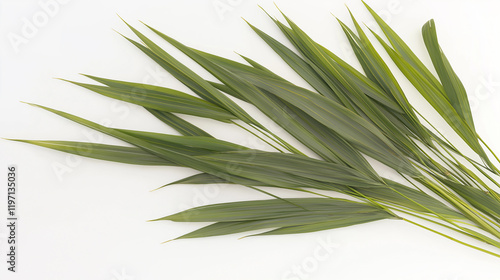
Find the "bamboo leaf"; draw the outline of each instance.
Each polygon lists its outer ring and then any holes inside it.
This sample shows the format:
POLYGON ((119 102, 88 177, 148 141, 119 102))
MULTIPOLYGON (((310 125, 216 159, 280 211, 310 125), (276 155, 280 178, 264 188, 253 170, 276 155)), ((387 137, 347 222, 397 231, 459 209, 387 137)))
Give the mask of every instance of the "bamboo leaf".
POLYGON ((147 45, 148 49, 133 40, 124 37, 128 40, 162 66, 162 67, 204 99, 215 104, 216 104, 230 112, 237 117, 245 122, 253 124, 257 126, 262 126, 240 107, 230 99, 215 88, 194 72, 182 64, 137 30, 125 22, 128 27, 147 45))
MULTIPOLYGON (((227 183, 231 183, 226 180, 222 178, 210 174, 204 173, 199 173, 173 182, 166 185, 165 186, 173 185, 178 184, 208 184, 227 183)), ((257 184, 247 184, 250 185, 258 185, 258 181, 257 184)))
POLYGON ((336 219, 329 219, 322 222, 313 223, 300 225, 295 226, 283 227, 266 232, 254 235, 252 236, 271 235, 292 234, 305 233, 338 228, 350 226, 365 223, 371 222, 384 219, 393 218, 392 216, 386 213, 382 212, 376 212, 359 215, 349 215, 346 217, 340 217, 336 219))
MULTIPOLYGON (((120 84, 121 86, 106 87, 76 82, 70 82, 72 83, 108 97, 124 101, 160 111, 179 113, 203 117, 207 117, 224 122, 228 122, 236 117, 221 108, 216 106, 211 103, 176 90, 154 86, 116 81, 111 81, 115 84, 120 84)), ((103 83, 104 79, 93 77, 92 78, 103 83)))
POLYGON ((211 137, 195 136, 181 136, 150 132, 120 129, 116 129, 118 131, 149 142, 160 145, 169 144, 173 144, 187 147, 192 150, 200 149, 212 152, 222 152, 231 151, 248 150, 249 148, 229 142, 217 139, 211 137))
MULTIPOLYGON (((462 100, 463 96, 457 97, 465 93, 458 93, 455 99, 461 99, 461 106, 457 103, 455 108, 450 102, 448 94, 456 94, 451 91, 462 90, 458 78, 454 72, 448 72, 448 74, 441 73, 447 82, 452 76, 454 81, 453 89, 451 89, 452 84, 447 85, 448 93, 446 93, 444 87, 437 79, 417 57, 398 35, 364 2, 367 9, 372 15, 382 30, 392 46, 392 48, 384 42, 382 38, 372 31, 372 32, 383 46, 401 71, 419 91, 422 95, 446 121, 464 141, 468 144, 471 149, 475 151, 488 166, 492 171, 497 169, 489 159, 479 142, 478 138, 473 125, 472 117, 468 117, 467 109, 463 109, 467 106, 468 101, 462 100), (445 75, 451 75, 447 80, 445 75), (467 110, 461 113, 457 112, 458 107, 458 111, 467 110)), ((432 40, 429 36, 431 36, 430 26, 424 27, 428 32, 424 36, 428 42, 425 44, 430 44, 432 40)), ((436 63, 439 62, 435 56, 436 63)), ((452 70, 450 65, 448 71, 452 70)), ((437 43, 437 38, 434 43, 437 43)), ((431 54, 434 56, 438 54, 431 54)))
MULTIPOLYGON (((252 102, 237 92, 224 85, 217 85, 217 87, 231 95, 255 105, 298 140, 327 161, 342 162, 376 178, 375 172, 364 158, 346 141, 339 135, 310 116, 295 106, 285 101, 278 98, 263 88, 259 88, 259 93, 263 94, 264 98, 256 100, 254 97, 252 102)), ((253 75, 266 76, 271 75, 279 80, 285 81, 269 70, 265 69, 261 66, 257 69, 213 55, 204 52, 196 51, 205 58, 231 72, 239 74, 249 78, 247 81, 252 82, 255 87, 261 84, 253 79, 253 75)))
POLYGON ((180 222, 210 222, 233 221, 248 221, 292 216, 311 213, 320 213, 334 215, 375 212, 380 212, 381 210, 367 204, 341 199, 319 198, 287 198, 292 204, 276 199, 245 201, 215 204, 197 207, 158 219, 156 220, 168 220, 180 222), (293 204, 300 206, 299 208, 293 204))
POLYGON ((422 32, 425 44, 432 61, 443 86, 445 94, 453 107, 456 111, 470 127, 474 132, 474 125, 467 96, 466 91, 462 83, 452 68, 448 60, 444 54, 438 42, 434 20, 429 20, 422 28, 422 32))
POLYGON ((91 158, 116 162, 140 165, 153 165, 176 166, 176 164, 166 159, 160 158, 139 148, 100 144, 82 142, 66 141, 51 141, 29 140, 9 139, 9 140, 27 143, 63 152, 91 158))
POLYGON ((455 238, 418 222, 418 219, 500 248, 500 195, 488 183, 500 184, 487 172, 500 173, 487 156, 481 144, 491 150, 476 133, 465 89, 439 46, 433 20, 422 27, 424 41, 439 79, 434 76, 401 39, 374 11, 366 6, 384 32, 388 42, 370 30, 405 76, 432 106, 486 164, 482 164, 466 156, 438 131, 431 131, 419 121, 424 120, 435 130, 434 126, 410 104, 394 76, 352 14, 353 29, 338 21, 363 69, 362 73, 323 46, 316 42, 283 13, 284 22, 271 18, 295 49, 289 48, 254 26, 250 26, 290 67, 312 86, 313 90, 300 87, 278 75, 253 59, 241 55, 246 64, 190 48, 153 28, 147 27, 208 71, 216 80, 206 80, 180 62, 139 31, 127 24, 142 43, 125 38, 191 90, 196 96, 174 89, 87 76, 102 85, 73 83, 103 95, 142 106, 155 117, 179 132, 182 136, 107 127, 68 113, 38 105, 33 105, 127 143, 133 147, 68 141, 14 140, 77 155, 98 159, 131 164, 189 167, 201 173, 166 184, 239 184, 273 197, 274 199, 223 203, 197 207, 156 219, 183 222, 207 222, 214 223, 177 238, 193 238, 262 230, 267 230, 256 235, 268 235, 302 233, 342 227, 386 219, 399 219, 432 231, 460 243, 496 256, 500 255, 455 238), (215 138, 197 126, 183 119, 186 114, 233 124, 256 136, 279 152, 270 152, 249 148, 215 138), (302 144, 305 151, 299 150, 243 110, 231 97, 253 105, 302 144), (385 178, 373 168, 365 157, 370 157, 394 169, 406 180, 404 184, 385 178), (261 187, 279 188, 306 193, 316 197, 282 198, 261 187), (476 169, 468 169, 461 160, 471 163, 476 169), (350 199, 334 198, 337 194, 347 195, 350 199))
POLYGON ((384 182, 376 181, 351 168, 336 164, 313 159, 299 155, 263 152, 252 150, 246 151, 237 151, 211 154, 197 157, 211 161, 224 162, 228 162, 241 167, 248 164, 254 166, 260 166, 271 169, 271 168, 299 176, 323 182, 341 185, 346 185, 360 187, 381 186, 384 182))
POLYGON ((478 189, 467 186, 462 185, 458 183, 445 179, 440 180, 461 196, 475 207, 483 211, 492 217, 496 219, 500 219, 500 203, 486 193, 478 189))
MULTIPOLYGON (((387 162, 391 162, 391 167, 396 168, 403 172, 418 176, 418 172, 413 168, 385 136, 375 127, 369 122, 336 103, 322 96, 286 82, 268 77, 256 76, 252 81, 258 83, 259 86, 278 97, 302 110, 322 124, 333 130, 350 142, 360 145, 372 154, 376 154, 378 159, 382 158, 387 162), (391 157, 386 157, 390 153, 391 157)), ((160 32, 153 29, 152 30, 189 56, 205 68, 215 76, 234 89, 242 93, 254 93, 259 94, 258 90, 243 82, 235 77, 229 72, 213 64, 194 50, 185 46, 171 38, 160 32)), ((250 99, 256 96, 255 95, 246 97, 250 99)))
POLYGON ((185 136, 193 136, 214 137, 200 128, 179 117, 174 114, 167 112, 146 108, 149 112, 161 121, 173 128, 181 134, 185 136))

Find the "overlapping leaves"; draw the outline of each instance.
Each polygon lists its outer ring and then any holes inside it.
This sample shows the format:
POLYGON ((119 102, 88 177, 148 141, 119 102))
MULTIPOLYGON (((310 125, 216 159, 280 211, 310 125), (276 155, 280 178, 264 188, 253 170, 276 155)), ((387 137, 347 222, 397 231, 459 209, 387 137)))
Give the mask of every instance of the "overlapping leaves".
POLYGON ((170 184, 202 184, 217 183, 240 184, 271 195, 274 199, 217 204, 190 209, 157 220, 215 222, 210 225, 180 237, 187 238, 219 235, 266 229, 261 235, 300 233, 341 227, 390 218, 400 218, 401 213, 418 217, 499 247, 500 195, 456 158, 465 159, 484 176, 496 184, 490 173, 499 173, 484 150, 475 129, 465 89, 438 44, 434 21, 429 21, 422 30, 425 45, 438 76, 434 76, 402 40, 371 8, 367 6, 389 42, 376 33, 371 32, 407 78, 485 164, 479 163, 466 156, 445 139, 424 126, 390 69, 381 57, 361 26, 351 14, 355 29, 338 20, 361 66, 360 72, 310 37, 284 13, 284 22, 271 18, 293 47, 288 47, 255 26, 249 25, 276 53, 315 90, 300 87, 278 75, 252 59, 242 56, 248 65, 191 48, 147 25, 148 29, 195 61, 216 78, 218 82, 208 81, 181 63, 137 29, 127 24, 141 42, 125 37, 133 45, 190 89, 191 93, 163 87, 85 76, 103 85, 76 82, 72 83, 108 97, 132 103, 143 107, 154 116, 179 132, 182 136, 109 128, 61 111, 35 105, 65 118, 127 142, 131 147, 66 141, 16 140, 60 151, 108 161, 145 165, 181 166, 200 170, 198 174, 170 184), (238 126, 254 134, 276 149, 274 153, 261 151, 216 139, 202 129, 183 119, 183 114, 207 118, 238 126), (309 157, 257 121, 228 96, 253 105, 306 147, 319 159, 309 157), (364 156, 371 157, 399 173, 409 184, 402 184, 381 176, 368 162, 364 156), (258 187, 284 188, 321 196, 313 198, 280 198, 258 187), (318 190, 349 194, 352 201, 319 194, 318 190))

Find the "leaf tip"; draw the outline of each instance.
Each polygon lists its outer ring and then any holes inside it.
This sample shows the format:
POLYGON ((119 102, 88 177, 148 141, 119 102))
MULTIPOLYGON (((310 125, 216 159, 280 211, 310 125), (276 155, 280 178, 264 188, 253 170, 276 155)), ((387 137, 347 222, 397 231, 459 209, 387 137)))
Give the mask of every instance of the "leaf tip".
POLYGON ((87 74, 82 73, 78 73, 78 74, 88 78, 93 79, 94 77, 94 76, 87 74))
POLYGON ((273 2, 273 3, 277 9, 285 18, 286 19, 287 18, 285 14, 283 12, 278 6, 276 2, 273 2))
POLYGON ((178 238, 173 238, 175 239, 171 239, 160 243, 160 244, 164 244, 175 240, 178 238))
POLYGON ((148 28, 155 32, 157 32, 156 29, 155 29, 149 25, 144 22, 145 21, 139 20, 139 22, 148 28))
POLYGON ((75 83, 71 81, 63 78, 54 77, 54 79, 55 79, 66 82, 73 83, 75 83))
POLYGON ((117 13, 117 15, 130 29, 135 32, 135 28, 134 28, 127 22, 119 15, 117 13))
POLYGON ((154 222, 164 220, 164 218, 159 218, 155 219, 147 220, 147 222, 154 222))
POLYGON ((19 102, 32 106, 37 107, 41 107, 41 106, 36 104, 22 101, 19 102))
POLYGON ((120 35, 125 38, 127 38, 127 37, 115 29, 113 27, 112 30, 120 35))
POLYGON ((129 25, 128 24, 117 12, 116 14, 120 20, 122 20, 125 24, 129 25))
POLYGON ((338 21, 340 21, 338 17, 333 14, 333 12, 330 12, 331 15, 338 21))
POLYGON ((153 192, 168 186, 172 184, 170 183, 168 184, 166 184, 152 190, 149 191, 152 192, 153 192))

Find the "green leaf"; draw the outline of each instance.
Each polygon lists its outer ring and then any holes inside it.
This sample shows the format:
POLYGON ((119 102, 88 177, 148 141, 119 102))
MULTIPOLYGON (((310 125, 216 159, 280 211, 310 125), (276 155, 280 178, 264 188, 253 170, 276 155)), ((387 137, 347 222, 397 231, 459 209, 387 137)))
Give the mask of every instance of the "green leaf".
POLYGON ((404 60, 408 62, 411 66, 418 70, 423 77, 434 87, 438 89, 442 87, 438 80, 434 76, 420 60, 411 50, 408 46, 397 34, 391 27, 386 24, 380 16, 376 14, 374 10, 369 7, 364 1, 362 1, 365 6, 370 13, 376 21, 379 26, 385 35, 396 52, 400 54, 404 60))
POLYGON ((444 54, 438 42, 434 20, 429 20, 422 28, 423 38, 427 49, 444 89, 445 94, 453 107, 456 111, 470 127, 474 132, 474 125, 466 91, 462 83, 452 68, 448 60, 444 54))
POLYGON ((256 166, 260 166, 271 169, 274 169, 317 181, 341 185, 346 185, 359 187, 382 186, 383 182, 374 180, 355 170, 339 164, 325 162, 300 155, 276 153, 265 152, 252 150, 246 151, 238 151, 210 154, 197 157, 209 161, 221 162, 233 164, 238 167, 242 167, 247 165, 256 166))
MULTIPOLYGON (((354 34, 345 24, 338 20, 348 39, 359 61, 368 77, 374 82, 378 84, 385 93, 398 103, 400 109, 404 110, 405 114, 400 114, 397 112, 391 112, 395 117, 413 133, 426 143, 431 143, 430 137, 423 126, 418 119, 397 81, 388 67, 375 49, 370 41, 354 17, 351 12, 351 17, 359 37, 354 34)), ((398 129, 405 130, 402 126, 398 124, 398 129)))
POLYGON ((82 142, 66 141, 51 141, 29 140, 9 139, 9 140, 27 143, 63 152, 91 158, 115 162, 142 165, 155 165, 176 166, 176 164, 168 160, 158 157, 139 148, 100 144, 82 142))
MULTIPOLYGON (((183 146, 172 143, 169 146, 168 143, 162 143, 162 145, 156 145, 145 140, 129 135, 130 131, 121 131, 111 128, 103 126, 68 113, 49 108, 42 105, 28 104, 43 109, 70 120, 95 130, 101 132, 138 147, 159 157, 166 160, 171 161, 180 166, 190 167, 213 175, 226 178, 228 176, 224 169, 218 169, 184 152, 192 150, 184 148, 182 151, 183 146)), ((195 153, 197 151, 191 151, 195 153)))
POLYGON ((254 235, 252 236, 271 235, 294 234, 302 233, 306 233, 337 228, 345 227, 354 225, 376 221, 384 219, 393 218, 390 214, 383 212, 372 212, 374 213, 359 214, 349 215, 345 217, 341 217, 327 220, 321 222, 311 223, 300 225, 283 227, 266 232, 254 235))
MULTIPOLYGON (((170 183, 164 186, 166 186, 180 184, 208 184, 227 183, 231 183, 226 180, 222 178, 210 174, 204 173, 199 173, 170 183)), ((255 184, 255 181, 254 184, 247 184, 249 185, 258 185, 258 182, 255 184)))
MULTIPOLYGON (((335 185, 310 179, 267 167, 260 166, 256 166, 249 164, 240 164, 237 166, 232 166, 229 162, 210 160, 194 155, 206 154, 209 150, 203 148, 203 145, 217 146, 221 149, 234 149, 241 146, 236 145, 232 147, 227 145, 222 141, 218 143, 203 141, 199 139, 192 139, 191 147, 175 143, 175 136, 168 141, 163 141, 154 137, 159 137, 164 138, 165 136, 125 130, 112 129, 70 114, 39 105, 29 104, 41 108, 68 119, 136 146, 161 158, 174 162, 180 166, 189 167, 227 180, 239 184, 246 184, 249 179, 260 182, 275 187, 290 189, 300 189, 304 187, 308 187, 326 190, 341 190, 345 191, 345 187, 335 185), (241 176, 245 179, 240 180, 241 176)), ((215 139, 209 138, 205 138, 210 141, 215 139)))
POLYGON ((181 134, 185 136, 197 136, 212 137, 211 135, 198 127, 179 117, 174 114, 167 112, 146 108, 149 112, 161 121, 168 125, 177 131, 181 134))
POLYGON ((263 234, 273 234, 277 232, 286 233, 295 233, 316 231, 358 224, 388 218, 395 218, 384 211, 369 205, 348 200, 324 198, 290 198, 288 203, 278 199, 235 202, 209 205, 194 208, 161 218, 156 220, 208 222, 217 222, 182 236, 175 239, 195 238, 230 234, 261 229, 280 228, 274 231, 269 231, 263 234))
MULTIPOLYGON (((341 162, 372 176, 378 178, 375 172, 361 154, 339 135, 335 132, 319 122, 295 106, 287 102, 280 99, 265 89, 259 88, 258 93, 264 98, 252 98, 252 103, 298 140, 325 160, 335 162, 341 162)), ((213 55, 196 50, 196 52, 205 57, 205 58, 231 72, 248 77, 248 82, 254 82, 253 75, 266 76, 271 75, 279 80, 285 81, 269 70, 265 69, 261 66, 257 69, 213 55)), ((243 96, 246 92, 239 93, 231 89, 225 85, 217 85, 220 89, 237 98, 249 102, 251 101, 243 96)), ((256 82, 252 84, 257 87, 260 82, 256 82)))
MULTIPOLYGON (((114 83, 113 87, 100 86, 76 82, 70 82, 90 90, 108 97, 124 101, 160 111, 179 113, 209 118, 225 122, 229 122, 236 117, 221 108, 201 99, 176 90, 149 85, 107 80, 114 83), (118 83, 120 86, 116 86, 118 83)), ((103 83, 105 79, 94 77, 91 78, 103 83)))
POLYGON ((259 29, 249 23, 248 23, 251 28, 292 68, 296 72, 315 89, 321 94, 325 96, 338 102, 341 102, 336 95, 328 85, 322 78, 318 76, 314 69, 310 66, 308 62, 303 59, 298 55, 294 52, 276 40, 259 29))
POLYGON ((118 131, 149 142, 160 145, 168 145, 172 144, 180 146, 184 146, 192 150, 200 149, 212 152, 220 152, 231 151, 248 150, 249 148, 229 142, 217 139, 211 137, 197 136, 181 136, 150 132, 120 129, 116 129, 118 131))
POLYGON ((285 217, 311 213, 320 213, 334 215, 375 212, 381 212, 381 210, 365 203, 356 202, 342 199, 322 198, 287 198, 286 200, 292 202, 293 204, 277 199, 245 201, 215 204, 197 207, 158 219, 156 220, 168 220, 180 222, 210 222, 233 221, 244 221, 285 217), (298 207, 292 204, 300 206, 298 207))
POLYGON ((449 62, 442 60, 446 59, 439 48, 439 53, 437 53, 438 44, 436 38, 432 39, 432 26, 428 25, 424 27, 426 33, 424 36, 427 41, 426 45, 432 49, 431 59, 437 63, 436 69, 437 70, 441 72, 440 77, 444 82, 448 83, 446 91, 437 79, 417 57, 397 34, 365 3, 364 3, 382 30, 392 46, 392 48, 379 36, 374 32, 372 32, 377 39, 383 46, 401 71, 422 95, 446 121, 454 130, 482 159, 492 170, 496 170, 496 168, 487 156, 479 142, 477 134, 474 129, 472 117, 468 118, 468 101, 463 100, 465 92, 461 92, 462 90, 458 78, 449 65, 449 62), (437 69, 447 65, 447 70, 441 69, 437 69), (449 95, 456 95, 451 100, 449 95), (449 102, 457 102, 454 106, 449 102), (446 74, 442 71, 447 71, 446 74), (457 111, 464 111, 460 113, 457 111))
POLYGON ((443 178, 441 181, 462 197, 471 204, 478 209, 496 219, 500 219, 500 203, 492 197, 486 193, 478 189, 460 184, 443 178))
POLYGON ((249 115, 239 106, 225 95, 212 86, 212 85, 174 58, 137 30, 125 22, 128 27, 146 44, 147 48, 132 40, 126 37, 124 37, 132 43, 147 55, 158 63, 162 67, 197 94, 204 99, 221 107, 228 111, 238 118, 247 123, 251 123, 260 127, 261 125, 249 115))
MULTIPOLYGON (((339 104, 315 93, 283 81, 272 77, 254 76, 252 81, 264 89, 300 109, 316 120, 337 133, 350 142, 363 147, 365 151, 369 150, 371 154, 376 154, 378 159, 382 158, 386 162, 390 162, 392 167, 397 169, 403 172, 418 176, 418 173, 406 160, 385 136, 372 124, 339 104)), ((258 89, 254 88, 238 79, 228 71, 213 64, 199 53, 185 46, 160 32, 153 30, 163 38, 185 53, 226 84, 242 94, 248 94, 247 98, 252 99, 259 93, 258 89)))
POLYGON ((254 26, 249 25, 281 58, 314 89, 310 90, 295 85, 254 60, 244 56, 245 64, 190 48, 151 27, 147 27, 207 70, 216 80, 206 80, 180 62, 132 26, 126 24, 144 44, 125 38, 191 90, 196 95, 162 87, 86 76, 104 85, 73 83, 109 97, 139 105, 161 121, 179 132, 182 136, 107 127, 67 113, 38 105, 33 105, 135 146, 131 147, 64 141, 15 140, 77 155, 122 163, 187 167, 198 170, 198 174, 167 184, 202 184, 221 183, 240 184, 273 197, 269 200, 231 202, 193 208, 158 219, 185 222, 214 222, 179 238, 203 237, 266 229, 260 235, 303 233, 341 227, 392 218, 401 219, 461 243, 496 256, 500 255, 479 248, 416 222, 422 219, 500 248, 500 195, 488 186, 490 182, 500 186, 488 172, 499 173, 489 159, 475 130, 465 90, 439 45, 433 20, 422 27, 425 44, 439 78, 435 77, 391 28, 367 6, 390 43, 371 31, 392 59, 411 83, 486 164, 481 164, 463 154, 440 133, 435 133, 421 124, 420 119, 426 118, 412 107, 394 76, 352 14, 353 30, 343 23, 339 22, 364 72, 359 71, 310 37, 283 13, 286 23, 272 19, 295 49, 290 49, 254 26), (185 114, 231 123, 255 135, 280 152, 268 152, 249 148, 215 138, 197 126, 183 119, 185 114), (271 130, 269 125, 262 125, 233 101, 232 97, 253 105, 302 144, 303 151, 297 149, 271 130), (385 178, 371 166, 365 157, 370 157, 396 170, 408 183, 402 184, 385 178), (311 198, 282 198, 260 187, 282 188, 318 196, 311 198), (473 171, 461 163, 463 158, 477 169, 473 171), (348 195, 352 200, 330 197, 337 194, 348 195), (391 211, 406 214, 402 219, 391 211))

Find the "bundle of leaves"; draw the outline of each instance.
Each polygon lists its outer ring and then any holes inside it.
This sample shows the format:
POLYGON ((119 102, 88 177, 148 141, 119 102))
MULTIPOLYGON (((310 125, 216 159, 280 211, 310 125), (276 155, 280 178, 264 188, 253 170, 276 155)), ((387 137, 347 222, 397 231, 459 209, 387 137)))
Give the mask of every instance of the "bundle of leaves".
POLYGON ((201 173, 169 184, 201 184, 222 183, 242 185, 268 194, 270 199, 217 204, 198 207, 156 219, 183 222, 211 222, 213 223, 178 238, 204 237, 262 230, 258 235, 271 235, 301 233, 337 228, 386 219, 399 219, 424 228, 468 246, 498 256, 491 246, 500 248, 500 194, 492 188, 500 186, 494 179, 500 172, 488 156, 489 152, 498 160, 476 132, 466 91, 439 45, 433 19, 422 27, 423 39, 437 76, 432 73, 402 40, 370 7, 366 5, 385 37, 361 26, 352 15, 353 29, 339 22, 363 70, 358 70, 315 41, 283 13, 283 21, 270 17, 289 41, 288 47, 251 24, 251 28, 298 74, 311 86, 311 90, 296 85, 249 58, 242 56, 247 63, 241 63, 189 47, 147 25, 152 32, 181 51, 215 77, 217 82, 206 80, 180 62, 135 28, 127 24, 140 41, 125 37, 133 45, 190 89, 190 93, 157 86, 113 80, 85 75, 101 85, 72 82, 77 85, 108 97, 139 105, 180 134, 174 135, 110 128, 61 111, 38 105, 33 105, 131 144, 126 146, 64 141, 15 140, 70 153, 103 160, 142 165, 180 166, 195 169, 201 173), (409 81, 476 155, 466 155, 459 150, 411 105, 395 77, 373 45, 373 41, 378 42, 409 81), (251 133, 269 145, 274 151, 258 150, 217 139, 199 127, 182 118, 186 115, 212 119, 251 133), (299 150, 241 108, 240 103, 252 104, 303 146, 299 150), (372 167, 367 157, 397 172, 403 180, 398 182, 384 177, 372 167), (279 197, 267 190, 270 186, 305 193, 303 198, 279 197), (486 243, 480 248, 468 243, 472 238, 486 243), (443 233, 443 229, 458 233, 459 238, 443 233))

